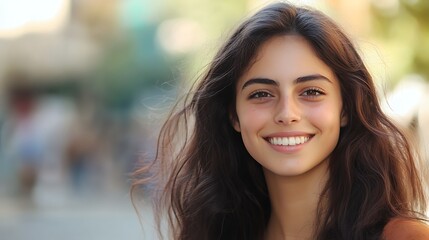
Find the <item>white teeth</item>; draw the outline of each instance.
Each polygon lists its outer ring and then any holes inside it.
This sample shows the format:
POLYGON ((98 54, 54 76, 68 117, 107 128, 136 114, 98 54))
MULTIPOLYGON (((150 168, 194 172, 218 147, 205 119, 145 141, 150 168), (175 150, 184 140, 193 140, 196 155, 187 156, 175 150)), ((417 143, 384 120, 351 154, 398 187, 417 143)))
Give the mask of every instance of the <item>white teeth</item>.
POLYGON ((279 145, 279 143, 280 145, 279 140, 282 140, 278 138, 274 138, 272 144, 279 145))
POLYGON ((289 142, 288 138, 283 138, 282 144, 284 145, 288 145, 289 143, 289 142))
POLYGON ((298 136, 296 137, 276 137, 270 138, 268 139, 271 144, 276 145, 289 146, 293 146, 305 143, 306 142, 311 138, 307 136, 298 136))

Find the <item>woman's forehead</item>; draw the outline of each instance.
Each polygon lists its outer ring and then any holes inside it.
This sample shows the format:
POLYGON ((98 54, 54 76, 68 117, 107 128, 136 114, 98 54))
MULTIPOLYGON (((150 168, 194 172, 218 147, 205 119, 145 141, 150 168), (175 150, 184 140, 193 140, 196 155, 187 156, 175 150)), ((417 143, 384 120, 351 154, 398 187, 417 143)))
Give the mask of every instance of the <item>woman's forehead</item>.
POLYGON ((276 80, 284 78, 295 79, 305 76, 318 74, 337 82, 336 77, 331 68, 320 59, 309 42, 304 37, 297 35, 286 35, 273 37, 264 42, 257 51, 254 58, 250 62, 248 66, 238 80, 237 87, 241 87, 248 78, 262 77, 276 80))

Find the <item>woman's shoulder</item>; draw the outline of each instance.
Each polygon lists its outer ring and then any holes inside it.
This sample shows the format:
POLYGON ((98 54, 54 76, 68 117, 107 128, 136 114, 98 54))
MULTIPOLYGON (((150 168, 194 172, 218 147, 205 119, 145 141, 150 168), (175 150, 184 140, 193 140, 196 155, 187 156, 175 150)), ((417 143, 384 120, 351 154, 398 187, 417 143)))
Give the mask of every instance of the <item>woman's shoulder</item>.
POLYGON ((394 218, 389 221, 385 227, 383 233, 383 240, 429 240, 429 225, 421 221, 410 219, 401 218, 397 217, 399 218, 394 218))

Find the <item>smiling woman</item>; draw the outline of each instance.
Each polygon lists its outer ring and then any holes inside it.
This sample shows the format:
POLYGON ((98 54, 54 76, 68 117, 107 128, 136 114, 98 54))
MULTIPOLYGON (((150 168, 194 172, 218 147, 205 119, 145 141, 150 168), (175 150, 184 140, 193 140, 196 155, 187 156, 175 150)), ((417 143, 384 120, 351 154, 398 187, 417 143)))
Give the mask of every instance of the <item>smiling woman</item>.
POLYGON ((429 228, 425 223, 426 197, 422 174, 416 168, 417 161, 415 149, 404 132, 394 125, 381 110, 372 78, 350 40, 336 24, 321 12, 284 3, 277 3, 265 7, 240 25, 218 52, 205 74, 186 97, 184 105, 179 105, 167 120, 161 132, 157 156, 153 164, 137 170, 133 189, 152 180, 159 183, 160 195, 154 200, 158 211, 166 207, 172 239, 345 239, 350 240, 387 239, 429 239, 429 228), (140 178, 154 169, 159 173, 152 178, 140 178))
MULTIPOLYGON (((327 165, 326 160, 335 147, 338 141, 341 123, 345 124, 346 116, 341 116, 342 108, 342 103, 339 83, 331 69, 317 57, 310 44, 302 37, 298 35, 287 35, 271 38, 261 46, 255 58, 257 59, 238 81, 236 95, 236 117, 233 124, 236 131, 240 132, 245 146, 253 158, 262 166, 267 183, 280 176, 287 176, 321 174, 318 178, 323 179, 325 175, 327 165)), ((268 184, 268 191, 280 191, 285 188, 269 190, 272 184, 268 184)), ((310 184, 319 184, 317 181, 310 184)), ((310 189, 308 185, 303 187, 310 189)))

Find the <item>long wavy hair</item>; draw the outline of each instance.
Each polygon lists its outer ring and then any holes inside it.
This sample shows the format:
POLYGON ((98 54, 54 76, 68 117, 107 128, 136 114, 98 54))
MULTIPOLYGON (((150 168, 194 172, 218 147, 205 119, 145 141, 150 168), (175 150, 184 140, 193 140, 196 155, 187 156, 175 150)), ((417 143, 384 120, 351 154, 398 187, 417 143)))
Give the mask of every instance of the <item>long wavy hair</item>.
POLYGON ((302 36, 310 43, 319 58, 332 69, 340 83, 344 112, 348 119, 348 125, 341 128, 339 141, 330 158, 329 167, 329 178, 323 193, 327 200, 324 204, 319 203, 315 239, 379 239, 387 222, 394 217, 421 218, 426 206, 423 184, 416 166, 414 149, 404 132, 397 127, 382 113, 372 78, 351 41, 333 21, 319 11, 284 3, 276 3, 267 6, 243 22, 222 46, 202 77, 192 88, 184 102, 177 104, 162 128, 159 138, 156 158, 150 166, 143 166, 135 172, 134 190, 154 179, 158 186, 155 202, 158 221, 168 220, 171 238, 182 240, 225 239, 262 239, 271 213, 270 200, 261 166, 249 155, 238 132, 233 129, 231 119, 235 113, 235 87, 239 78, 249 66, 261 45, 272 37, 290 34, 302 36), (141 176, 155 169, 156 173, 147 178, 141 176), (160 216, 165 208, 167 218, 160 216))

